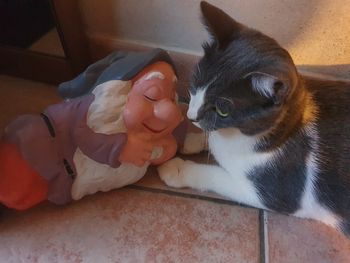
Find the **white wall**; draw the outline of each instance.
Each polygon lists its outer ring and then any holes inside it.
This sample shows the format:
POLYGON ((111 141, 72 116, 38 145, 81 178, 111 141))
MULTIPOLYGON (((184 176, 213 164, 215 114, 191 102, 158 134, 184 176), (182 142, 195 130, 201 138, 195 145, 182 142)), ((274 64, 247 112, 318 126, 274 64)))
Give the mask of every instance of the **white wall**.
MULTIPOLYGON (((297 64, 328 65, 336 65, 350 64, 350 0, 208 0, 212 3, 220 7, 239 21, 257 29, 275 38, 286 48, 290 51, 297 64)), ((201 43, 208 37, 200 22, 199 4, 200 0, 79 0, 86 30, 92 38, 118 39, 124 41, 151 44, 174 50, 181 50, 186 52, 199 54, 201 50, 201 43)), ((350 75, 350 71, 346 71, 350 75)))

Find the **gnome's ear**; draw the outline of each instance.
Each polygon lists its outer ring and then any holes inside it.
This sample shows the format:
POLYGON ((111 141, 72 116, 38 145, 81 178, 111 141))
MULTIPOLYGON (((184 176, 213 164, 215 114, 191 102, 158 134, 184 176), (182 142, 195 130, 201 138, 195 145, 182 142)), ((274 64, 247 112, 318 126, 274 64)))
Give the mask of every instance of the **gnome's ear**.
POLYGON ((117 60, 125 56, 125 53, 121 52, 115 52, 89 66, 85 71, 72 80, 65 82, 61 83, 58 88, 58 92, 61 97, 65 99, 69 99, 74 98, 90 93, 98 79, 104 70, 117 60))
POLYGON ((244 28, 244 26, 237 22, 222 10, 204 1, 201 1, 200 5, 203 17, 203 22, 206 27, 208 31, 214 38, 218 43, 219 49, 225 49, 229 43, 230 43, 235 32, 237 32, 244 28))

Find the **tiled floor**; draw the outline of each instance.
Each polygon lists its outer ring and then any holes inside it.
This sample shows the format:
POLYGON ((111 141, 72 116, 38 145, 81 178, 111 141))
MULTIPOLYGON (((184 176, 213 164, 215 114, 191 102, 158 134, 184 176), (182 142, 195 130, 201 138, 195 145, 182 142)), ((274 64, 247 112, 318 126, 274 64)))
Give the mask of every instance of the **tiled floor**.
POLYGON ((62 208, 57 208, 50 205, 43 205, 25 213, 4 213, 0 229, 1 237, 0 260, 11 259, 7 262, 98 262, 258 262, 259 237, 256 211, 239 207, 232 209, 231 205, 218 204, 212 202, 130 189, 123 189, 104 194, 98 194, 62 208))
MULTIPOLYGON (((20 213, 4 209, 0 217, 0 262, 124 262, 230 262, 237 263, 246 262, 297 263, 310 262, 341 263, 350 262, 350 241, 334 230, 319 223, 270 213, 263 213, 255 209, 240 206, 217 195, 210 193, 201 193, 188 189, 177 190, 166 187, 159 179, 154 168, 150 170, 146 176, 136 184, 119 190, 94 195, 64 207, 59 207, 46 203, 28 211, 20 213)), ((1 130, 9 120, 20 113, 39 112, 47 105, 59 101, 53 86, 0 75, 0 124, 1 130)), ((207 155, 191 157, 200 161, 207 161, 207 155)))

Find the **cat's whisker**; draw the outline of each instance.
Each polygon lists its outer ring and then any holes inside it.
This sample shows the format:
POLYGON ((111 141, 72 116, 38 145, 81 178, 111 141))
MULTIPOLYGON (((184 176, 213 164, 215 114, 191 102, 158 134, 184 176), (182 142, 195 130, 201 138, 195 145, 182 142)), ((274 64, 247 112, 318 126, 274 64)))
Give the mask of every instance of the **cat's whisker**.
POLYGON ((201 74, 201 70, 199 64, 197 64, 197 69, 199 74, 201 74))
POLYGON ((210 156, 211 154, 208 146, 209 144, 209 133, 205 131, 205 148, 207 151, 207 164, 209 164, 210 160, 210 156))
POLYGON ((189 89, 187 89, 187 97, 190 101, 191 97, 191 94, 189 89))
MULTIPOLYGON (((209 164, 210 158, 210 154, 211 154, 208 146, 209 144, 209 132, 205 131, 205 143, 206 143, 205 147, 207 150, 207 164, 209 164)), ((212 128, 215 128, 217 120, 217 116, 215 115, 214 123, 213 124, 212 128)))

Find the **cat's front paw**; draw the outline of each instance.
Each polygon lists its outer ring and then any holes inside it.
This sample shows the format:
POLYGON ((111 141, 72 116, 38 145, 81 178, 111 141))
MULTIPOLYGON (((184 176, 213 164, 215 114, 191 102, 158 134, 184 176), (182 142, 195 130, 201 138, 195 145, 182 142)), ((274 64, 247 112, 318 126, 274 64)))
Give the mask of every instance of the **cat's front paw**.
POLYGON ((157 167, 158 173, 162 181, 169 186, 176 188, 180 188, 185 187, 184 176, 183 170, 185 163, 185 161, 180 158, 176 157, 168 161, 162 165, 157 167))

